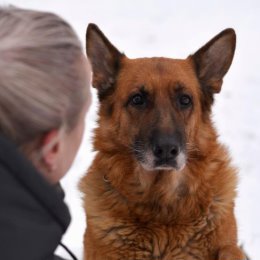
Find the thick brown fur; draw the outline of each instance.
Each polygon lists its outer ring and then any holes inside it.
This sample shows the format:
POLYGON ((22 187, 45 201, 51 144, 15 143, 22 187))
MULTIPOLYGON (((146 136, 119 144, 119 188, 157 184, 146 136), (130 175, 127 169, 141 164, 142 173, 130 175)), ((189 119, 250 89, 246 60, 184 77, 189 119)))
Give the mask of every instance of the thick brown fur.
POLYGON ((227 150, 218 141, 216 131, 211 120, 211 108, 214 94, 220 92, 223 78, 231 64, 235 48, 235 32, 231 29, 225 30, 194 54, 183 60, 160 58, 129 59, 115 48, 95 25, 90 24, 87 33, 87 53, 93 67, 93 86, 97 88, 100 100, 100 106, 98 126, 95 132, 94 148, 98 152, 86 176, 81 180, 80 188, 84 195, 84 205, 87 217, 87 227, 84 243, 86 260, 211 260, 244 260, 244 255, 237 246, 237 231, 234 213, 234 203, 237 180, 236 170, 231 166, 227 150), (133 145, 137 137, 145 139, 157 127, 162 132, 172 133, 178 128, 185 141, 184 149, 186 156, 185 167, 180 170, 176 169, 147 170, 141 165, 133 145), (146 98, 145 106, 134 107, 130 97, 139 92, 145 92, 146 98), (178 93, 185 93, 192 97, 192 105, 187 108, 179 108, 178 93))

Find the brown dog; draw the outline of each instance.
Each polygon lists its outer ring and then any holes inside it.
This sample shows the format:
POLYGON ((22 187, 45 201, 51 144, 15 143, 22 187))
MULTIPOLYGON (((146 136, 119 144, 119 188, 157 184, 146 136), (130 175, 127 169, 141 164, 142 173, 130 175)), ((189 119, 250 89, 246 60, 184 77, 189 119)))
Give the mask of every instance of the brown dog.
POLYGON ((194 54, 184 60, 164 58, 151 58, 129 59, 112 45, 96 25, 90 24, 87 31, 87 53, 93 67, 93 86, 97 88, 100 102, 99 125, 95 132, 94 146, 97 153, 96 157, 86 176, 81 180, 80 188, 85 195, 84 204, 87 215, 87 230, 85 234, 85 259, 90 260, 241 260, 245 257, 237 245, 237 233, 234 215, 234 202, 237 179, 236 172, 230 165, 229 155, 224 147, 217 141, 217 135, 211 120, 211 108, 214 94, 220 92, 223 78, 231 64, 234 53, 236 37, 233 29, 227 29, 220 33, 194 54))

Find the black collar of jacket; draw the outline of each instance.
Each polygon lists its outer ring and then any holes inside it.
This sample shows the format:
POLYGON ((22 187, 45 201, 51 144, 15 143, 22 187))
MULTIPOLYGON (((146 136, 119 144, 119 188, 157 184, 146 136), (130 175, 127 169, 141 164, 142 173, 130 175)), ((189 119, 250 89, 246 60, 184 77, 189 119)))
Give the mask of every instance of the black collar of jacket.
POLYGON ((62 228, 63 232, 65 232, 70 222, 70 216, 69 211, 66 205, 63 200, 64 195, 60 188, 51 186, 47 182, 28 160, 26 160, 22 154, 13 143, 8 140, 0 135, 0 164, 7 169, 7 171, 15 177, 25 189, 27 189, 38 202, 40 204, 43 206, 62 228))

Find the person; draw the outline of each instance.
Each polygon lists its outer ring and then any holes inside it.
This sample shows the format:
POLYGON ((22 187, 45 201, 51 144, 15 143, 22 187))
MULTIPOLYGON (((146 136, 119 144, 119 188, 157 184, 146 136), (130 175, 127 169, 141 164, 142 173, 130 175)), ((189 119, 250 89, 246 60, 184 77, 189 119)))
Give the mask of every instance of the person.
MULTIPOLYGON (((60 187, 59 182, 71 166, 81 142, 84 129, 84 119, 90 103, 90 65, 83 53, 81 43, 70 25, 55 14, 11 7, 0 7, 0 259, 11 260, 51 260, 62 259, 54 254, 70 222, 69 210, 63 200, 64 195, 60 187)), ((77 258, 68 250, 71 258, 77 258)))

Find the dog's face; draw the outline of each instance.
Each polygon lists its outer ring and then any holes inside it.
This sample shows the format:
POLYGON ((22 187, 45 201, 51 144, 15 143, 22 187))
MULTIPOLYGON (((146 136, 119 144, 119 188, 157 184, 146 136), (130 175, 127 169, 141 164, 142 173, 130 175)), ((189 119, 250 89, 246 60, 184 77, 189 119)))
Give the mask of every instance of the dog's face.
POLYGON ((122 136, 122 140, 131 148, 135 157, 146 170, 180 170, 185 166, 186 158, 186 144, 197 115, 196 111, 199 107, 199 96, 195 90, 199 86, 193 83, 197 79, 188 62, 161 58, 153 58, 151 59, 140 59, 132 60, 126 59, 122 62, 116 88, 113 97, 113 103, 120 114, 117 119, 120 123, 118 136, 122 136))
POLYGON ((93 67, 93 86, 97 88, 101 105, 100 110, 100 126, 97 131, 99 142, 103 144, 98 146, 103 149, 120 152, 130 152, 134 158, 147 171, 166 170, 174 170, 179 171, 184 168, 189 157, 189 150, 199 146, 198 141, 199 128, 203 122, 209 120, 210 110, 213 100, 213 94, 220 91, 223 77, 231 64, 235 48, 235 32, 230 29, 223 31, 193 55, 184 60, 161 58, 151 58, 129 59, 115 48, 95 25, 89 25, 87 33, 87 53, 93 67))

